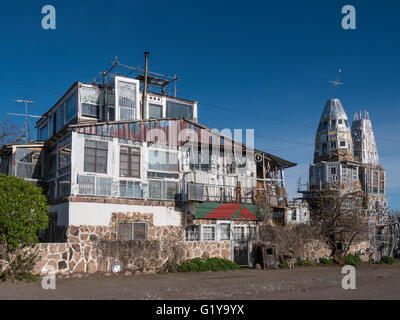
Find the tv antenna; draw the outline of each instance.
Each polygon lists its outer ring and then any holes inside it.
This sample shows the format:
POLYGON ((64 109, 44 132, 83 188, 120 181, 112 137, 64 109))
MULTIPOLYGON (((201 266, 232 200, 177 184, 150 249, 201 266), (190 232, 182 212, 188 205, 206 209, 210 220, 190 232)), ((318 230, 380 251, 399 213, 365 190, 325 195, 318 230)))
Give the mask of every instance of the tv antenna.
POLYGON ((40 116, 32 115, 28 114, 28 104, 32 104, 35 102, 30 100, 17 99, 13 101, 19 103, 24 103, 25 105, 25 114, 10 113, 6 113, 10 115, 21 116, 25 117, 25 129, 22 129, 24 133, 21 137, 20 137, 16 139, 21 140, 27 143, 31 142, 32 140, 30 136, 30 133, 29 118, 41 118, 40 116))

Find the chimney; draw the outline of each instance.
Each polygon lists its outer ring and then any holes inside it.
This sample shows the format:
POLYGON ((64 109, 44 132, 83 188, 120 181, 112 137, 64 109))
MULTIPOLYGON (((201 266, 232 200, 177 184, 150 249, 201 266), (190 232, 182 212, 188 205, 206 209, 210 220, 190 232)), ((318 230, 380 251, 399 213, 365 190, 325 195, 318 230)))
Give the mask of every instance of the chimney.
POLYGON ((149 52, 144 52, 145 56, 145 63, 144 82, 144 89, 142 99, 142 120, 145 120, 146 118, 146 111, 147 95, 148 77, 148 60, 149 52))

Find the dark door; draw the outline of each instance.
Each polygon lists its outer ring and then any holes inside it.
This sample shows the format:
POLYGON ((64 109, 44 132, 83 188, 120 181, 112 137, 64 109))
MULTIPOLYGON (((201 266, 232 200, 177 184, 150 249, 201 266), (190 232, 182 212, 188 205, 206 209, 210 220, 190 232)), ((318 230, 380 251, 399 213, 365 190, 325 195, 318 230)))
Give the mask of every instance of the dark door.
POLYGON ((249 266, 249 241, 247 240, 235 240, 233 243, 233 250, 234 262, 240 266, 249 266))

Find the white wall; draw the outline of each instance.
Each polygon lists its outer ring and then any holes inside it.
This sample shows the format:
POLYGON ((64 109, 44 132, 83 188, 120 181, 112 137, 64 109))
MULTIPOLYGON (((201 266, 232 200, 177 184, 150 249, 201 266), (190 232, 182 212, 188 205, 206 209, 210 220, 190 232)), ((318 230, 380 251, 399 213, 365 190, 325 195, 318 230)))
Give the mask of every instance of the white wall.
POLYGON ((73 225, 77 226, 84 225, 89 225, 98 226, 109 225, 113 213, 128 213, 137 212, 142 214, 147 213, 153 213, 153 222, 155 226, 165 226, 169 225, 176 226, 181 226, 181 213, 172 207, 128 205, 119 204, 101 203, 79 202, 69 202, 69 225, 73 225))

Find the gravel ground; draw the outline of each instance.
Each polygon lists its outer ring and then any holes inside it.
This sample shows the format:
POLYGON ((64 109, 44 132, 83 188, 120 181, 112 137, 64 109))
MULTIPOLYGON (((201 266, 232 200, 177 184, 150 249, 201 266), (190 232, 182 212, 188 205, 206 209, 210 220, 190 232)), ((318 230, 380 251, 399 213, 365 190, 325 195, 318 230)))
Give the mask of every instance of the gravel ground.
POLYGON ((18 283, 6 282, 0 283, 0 299, 41 299, 45 300, 84 299, 132 299, 136 300, 145 299, 205 299, 209 300, 220 299, 331 299, 400 299, 400 265, 376 265, 366 264, 356 268, 357 278, 356 290, 344 290, 341 286, 342 277, 341 268, 336 266, 299 267, 289 270, 244 270, 228 272, 215 272, 135 276, 113 276, 109 277, 91 276, 81 278, 57 279, 55 290, 43 290, 40 281, 36 283, 18 283))

